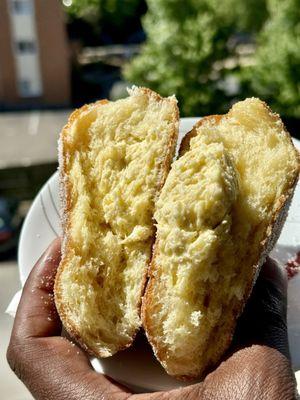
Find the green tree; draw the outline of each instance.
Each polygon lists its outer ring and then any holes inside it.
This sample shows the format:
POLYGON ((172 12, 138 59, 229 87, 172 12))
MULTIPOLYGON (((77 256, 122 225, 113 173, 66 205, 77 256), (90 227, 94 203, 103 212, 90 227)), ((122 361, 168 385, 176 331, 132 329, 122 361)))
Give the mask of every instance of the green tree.
POLYGON ((300 117, 300 0, 268 0, 269 15, 269 19, 258 37, 258 47, 255 60, 255 65, 246 71, 246 79, 250 84, 252 91, 266 100, 274 110, 287 117, 300 117))
POLYGON ((210 2, 219 14, 228 19, 234 22, 237 31, 242 32, 247 32, 253 34, 260 31, 266 20, 268 16, 267 0, 249 0, 245 1, 237 0, 210 0, 210 2))
POLYGON ((148 11, 142 23, 147 35, 147 42, 142 48, 141 54, 134 59, 132 63, 125 68, 124 73, 125 78, 132 82, 148 86, 164 95, 175 93, 180 103, 182 115, 203 115, 213 112, 222 112, 228 108, 228 103, 234 100, 236 94, 229 91, 226 82, 239 74, 240 67, 236 61, 235 47, 229 46, 229 40, 236 32, 248 30, 252 33, 260 29, 267 15, 265 0, 252 0, 249 8, 249 2, 241 2, 237 0, 183 0, 148 0, 148 11), (224 61, 231 58, 231 65, 229 69, 224 61))
POLYGON ((148 12, 142 24, 147 35, 147 43, 143 46, 141 54, 124 70, 124 75, 129 81, 139 84, 146 85, 164 95, 175 93, 180 103, 182 114, 202 114, 206 113, 212 102, 222 104, 224 100, 224 92, 218 88, 218 80, 222 75, 222 70, 214 76, 212 67, 213 61, 220 60, 227 56, 226 43, 228 27, 218 17, 208 1, 182 0, 148 0, 148 12))
POLYGON ((72 0, 72 4, 64 8, 69 15, 79 18, 82 18, 88 20, 89 22, 93 22, 97 20, 99 18, 100 12, 100 1, 98 0, 72 0))
POLYGON ((100 30, 105 25, 111 25, 112 29, 116 29, 120 32, 126 28, 131 19, 134 19, 143 13, 145 7, 144 0, 73 0, 70 6, 65 8, 68 14, 72 17, 83 19, 92 24, 96 29, 100 30))

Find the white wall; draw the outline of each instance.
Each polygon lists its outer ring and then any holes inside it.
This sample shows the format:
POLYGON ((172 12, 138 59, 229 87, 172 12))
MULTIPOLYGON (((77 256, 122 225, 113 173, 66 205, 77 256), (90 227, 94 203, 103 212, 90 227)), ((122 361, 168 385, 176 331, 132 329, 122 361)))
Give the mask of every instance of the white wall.
POLYGON ((18 90, 21 97, 37 97, 42 95, 42 84, 39 58, 38 47, 38 40, 36 32, 36 28, 34 6, 34 0, 18 0, 18 9, 15 8, 14 0, 7 0, 10 17, 12 37, 12 47, 16 65, 18 90), (31 49, 25 44, 29 42, 31 49))
POLYGON ((13 15, 13 23, 14 35, 16 39, 30 39, 35 41, 36 39, 35 24, 35 20, 31 17, 35 15, 34 14, 28 15, 17 14, 13 15))

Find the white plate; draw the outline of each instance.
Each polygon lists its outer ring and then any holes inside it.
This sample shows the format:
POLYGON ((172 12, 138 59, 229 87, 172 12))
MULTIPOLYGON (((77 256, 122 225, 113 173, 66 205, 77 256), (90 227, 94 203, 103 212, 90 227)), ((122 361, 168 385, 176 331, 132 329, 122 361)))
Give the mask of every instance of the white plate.
MULTIPOLYGON (((58 176, 56 172, 46 183, 36 197, 24 222, 20 238, 18 258, 21 283, 23 285, 31 269, 40 256, 55 237, 61 234, 59 211, 58 176)), ((103 372, 137 392, 161 390, 166 390, 187 385, 168 376, 153 356, 150 347, 140 337, 131 348, 107 359, 92 359, 92 365, 99 372, 103 372)), ((283 264, 300 250, 300 185, 298 184, 285 226, 274 250, 271 255, 283 264)), ((288 317, 289 339, 294 370, 300 369, 300 274, 289 281, 288 304, 288 317)), ((184 136, 192 127, 199 118, 181 118, 178 146, 184 136)), ((295 139, 295 143, 300 149, 300 142, 295 139)))

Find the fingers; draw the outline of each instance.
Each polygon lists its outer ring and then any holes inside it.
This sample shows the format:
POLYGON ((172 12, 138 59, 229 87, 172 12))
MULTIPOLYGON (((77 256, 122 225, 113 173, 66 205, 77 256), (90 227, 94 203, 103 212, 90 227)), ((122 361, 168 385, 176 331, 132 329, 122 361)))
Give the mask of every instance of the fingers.
MULTIPOLYGON (((203 382, 167 393, 156 393, 148 395, 147 400, 185 399, 221 399, 225 400, 240 399, 292 400, 296 398, 296 386, 290 362, 287 357, 288 353, 288 348, 286 324, 286 305, 287 283, 286 276, 274 260, 268 258, 263 266, 250 298, 238 323, 234 340, 234 345, 230 350, 231 355, 214 371, 207 376, 203 382)), ((144 400, 139 394, 131 399, 144 400)))
POLYGON ((53 294, 55 275, 61 258, 60 247, 60 240, 55 240, 49 247, 33 268, 25 284, 15 320, 10 342, 7 353, 7 359, 12 369, 28 388, 37 400, 63 400, 92 399, 99 398, 124 399, 129 397, 129 391, 112 382, 104 376, 93 371, 87 356, 81 349, 67 339, 60 336, 62 326, 55 305, 53 294))
MULTIPOLYGON (((268 258, 262 267, 261 272, 253 290, 252 294, 238 323, 230 356, 213 372, 209 374, 203 382, 195 385, 165 393, 156 393, 146 396, 147 400, 180 399, 247 399, 252 400, 264 399, 293 400, 295 396, 295 382, 288 357, 288 348, 286 322, 286 310, 287 280, 284 273, 273 259, 268 258)), ((144 400, 141 395, 136 395, 131 399, 144 400)))
POLYGON ((258 280, 268 281, 272 282, 273 286, 278 290, 285 299, 285 304, 286 302, 287 290, 287 276, 285 270, 279 266, 277 262, 273 259, 269 257, 267 257, 267 258, 261 269, 260 274, 258 280))
POLYGON ((290 364, 286 358, 276 350, 263 346, 254 345, 238 351, 232 356, 225 361, 213 372, 208 375, 203 382, 168 392, 160 392, 144 395, 135 395, 129 400, 190 400, 194 399, 203 400, 214 399, 231 400, 235 399, 252 400, 292 400, 296 399, 296 388, 295 381, 290 364))
POLYGON ((39 260, 32 270, 25 284, 19 306, 17 311, 12 334, 16 337, 22 337, 23 339, 31 337, 40 337, 60 335, 61 331, 61 325, 59 317, 56 310, 53 293, 53 289, 56 272, 61 258, 60 245, 61 247, 60 239, 56 239, 48 248, 39 260))
POLYGON ((262 267, 261 272, 250 296, 243 313, 238 322, 233 342, 233 348, 239 348, 255 344, 262 344, 276 349, 289 358, 289 353, 286 321, 287 299, 287 280, 284 273, 274 260, 268 258, 262 267))
POLYGON ((238 351, 219 366, 215 371, 208 375, 202 384, 202 399, 221 399, 225 400, 238 399, 257 400, 261 399, 270 400, 295 400, 296 390, 295 381, 289 361, 281 354, 276 350, 269 347, 258 345, 254 345, 238 351))

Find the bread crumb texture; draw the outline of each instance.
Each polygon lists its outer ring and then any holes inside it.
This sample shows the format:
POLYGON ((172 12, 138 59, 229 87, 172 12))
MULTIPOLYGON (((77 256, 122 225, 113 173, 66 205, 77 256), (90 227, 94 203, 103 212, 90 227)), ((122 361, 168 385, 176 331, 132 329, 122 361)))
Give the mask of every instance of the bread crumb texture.
POLYGON ((74 119, 68 128, 63 131, 61 139, 63 150, 63 177, 68 201, 64 249, 64 256, 61 264, 56 286, 58 308, 64 321, 89 349, 99 356, 106 357, 131 343, 135 333, 141 323, 139 313, 140 304, 145 278, 146 269, 150 259, 153 231, 153 214, 155 200, 163 180, 170 153, 172 157, 178 129, 178 114, 176 100, 172 98, 164 99, 149 90, 136 88, 131 90, 128 98, 104 104, 91 105, 74 119))
POLYGON ((174 162, 158 201, 155 214, 157 222, 157 239, 153 264, 151 270, 151 279, 144 300, 144 322, 147 333, 158 357, 169 374, 184 377, 201 376, 206 368, 215 364, 229 344, 236 317, 240 312, 244 297, 253 279, 254 269, 261 255, 263 241, 266 237, 272 219, 284 200, 286 192, 292 187, 299 172, 298 155, 278 116, 272 114, 261 100, 252 98, 235 104, 226 116, 205 118, 195 129, 188 148, 183 150, 180 158, 174 162))

